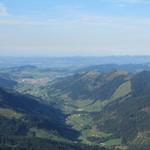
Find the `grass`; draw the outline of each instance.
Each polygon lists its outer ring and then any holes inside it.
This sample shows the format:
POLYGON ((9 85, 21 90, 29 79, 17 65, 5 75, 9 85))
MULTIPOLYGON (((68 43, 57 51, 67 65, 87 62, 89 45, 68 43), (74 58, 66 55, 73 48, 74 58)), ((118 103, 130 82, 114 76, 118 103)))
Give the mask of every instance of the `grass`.
POLYGON ((103 143, 106 147, 111 147, 117 145, 121 145, 121 139, 119 138, 115 138, 117 139, 111 139, 103 143))
POLYGON ((104 138, 111 138, 112 133, 111 135, 111 133, 107 133, 100 131, 97 130, 96 127, 94 129, 92 122, 92 117, 90 115, 86 114, 74 114, 70 116, 69 116, 66 122, 66 123, 70 125, 76 130, 80 131, 81 133, 80 138, 79 136, 79 141, 80 139, 82 143, 92 145, 101 145, 99 142, 99 144, 95 142, 88 140, 89 137, 104 138))
POLYGON ((75 106, 79 109, 81 109, 91 104, 91 100, 78 100, 75 102, 75 106))
POLYGON ((108 100, 103 101, 99 100, 96 101, 96 102, 90 105, 89 105, 85 108, 83 109, 87 112, 100 112, 103 108, 105 106, 108 104, 108 100))
POLYGON ((113 95, 112 94, 111 101, 112 101, 125 96, 131 92, 131 83, 132 82, 128 81, 124 83, 118 87, 118 88, 113 95))
POLYGON ((95 129, 86 129, 88 130, 84 130, 82 133, 82 136, 86 138, 87 137, 101 137, 106 138, 104 137, 109 137, 113 134, 102 132, 103 131, 99 131, 95 129))
POLYGON ((82 133, 80 137, 79 138, 83 143, 93 145, 100 145, 101 147, 101 143, 97 143, 97 141, 93 142, 95 141, 91 141, 87 138, 93 137, 98 138, 111 138, 112 133, 111 135, 111 133, 107 133, 100 131, 99 131, 95 128, 91 128, 93 129, 86 129, 81 132, 82 133))
POLYGON ((55 131, 48 131, 43 129, 35 128, 30 128, 29 133, 28 131, 28 136, 34 136, 40 138, 54 140, 64 142, 71 142, 69 140, 65 139, 62 137, 58 135, 57 134, 55 131))
POLYGON ((29 131, 29 134, 35 133, 34 134, 36 137, 48 139, 51 138, 52 135, 51 135, 46 131, 42 129, 35 128, 31 128, 29 131))
POLYGON ((90 125, 92 121, 92 117, 87 114, 74 114, 70 116, 67 118, 67 119, 66 123, 70 125, 75 129, 79 131, 80 131, 85 128, 87 128, 88 125, 89 127, 89 123, 90 125))
POLYGON ((22 114, 17 112, 11 109, 5 108, 0 108, 0 116, 1 116, 12 119, 12 118, 19 119, 24 115, 22 114))

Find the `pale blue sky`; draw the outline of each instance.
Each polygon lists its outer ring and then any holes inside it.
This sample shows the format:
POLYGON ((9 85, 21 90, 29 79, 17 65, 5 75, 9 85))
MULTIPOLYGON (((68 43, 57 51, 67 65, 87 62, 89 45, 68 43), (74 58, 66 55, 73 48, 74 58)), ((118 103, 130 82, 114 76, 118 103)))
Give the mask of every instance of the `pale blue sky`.
POLYGON ((0 55, 24 55, 63 56, 74 56, 81 55, 85 56, 90 55, 96 56, 101 55, 150 55, 150 0, 0 0, 0 55))

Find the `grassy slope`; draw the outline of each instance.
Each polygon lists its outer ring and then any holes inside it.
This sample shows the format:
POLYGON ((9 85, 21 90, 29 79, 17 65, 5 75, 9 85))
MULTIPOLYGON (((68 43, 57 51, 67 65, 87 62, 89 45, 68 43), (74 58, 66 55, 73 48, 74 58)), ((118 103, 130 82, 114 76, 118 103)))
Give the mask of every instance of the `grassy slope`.
POLYGON ((23 114, 8 108, 0 108, 0 116, 1 116, 12 119, 12 118, 19 119, 24 116, 23 115, 23 114))

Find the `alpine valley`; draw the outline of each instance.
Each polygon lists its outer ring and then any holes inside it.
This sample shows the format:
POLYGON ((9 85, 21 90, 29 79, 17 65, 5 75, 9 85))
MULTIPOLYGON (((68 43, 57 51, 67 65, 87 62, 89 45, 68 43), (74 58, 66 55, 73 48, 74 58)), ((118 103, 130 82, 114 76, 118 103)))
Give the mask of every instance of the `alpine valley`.
POLYGON ((0 69, 0 150, 150 150, 150 70, 149 57, 130 57, 122 56, 115 58, 113 56, 108 58, 106 57, 99 58, 95 57, 91 58, 84 57, 84 58, 77 57, 69 58, 38 58, 34 59, 24 58, 1 58, 0 69))

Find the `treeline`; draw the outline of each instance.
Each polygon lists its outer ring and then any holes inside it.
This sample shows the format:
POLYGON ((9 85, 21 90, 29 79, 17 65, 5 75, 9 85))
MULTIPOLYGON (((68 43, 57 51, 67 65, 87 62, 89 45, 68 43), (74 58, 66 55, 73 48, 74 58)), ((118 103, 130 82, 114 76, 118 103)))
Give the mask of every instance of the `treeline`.
POLYGON ((0 136, 0 150, 107 150, 104 148, 100 148, 96 146, 89 146, 77 143, 64 143, 56 141, 40 139, 38 138, 27 137, 19 136, 0 136))

